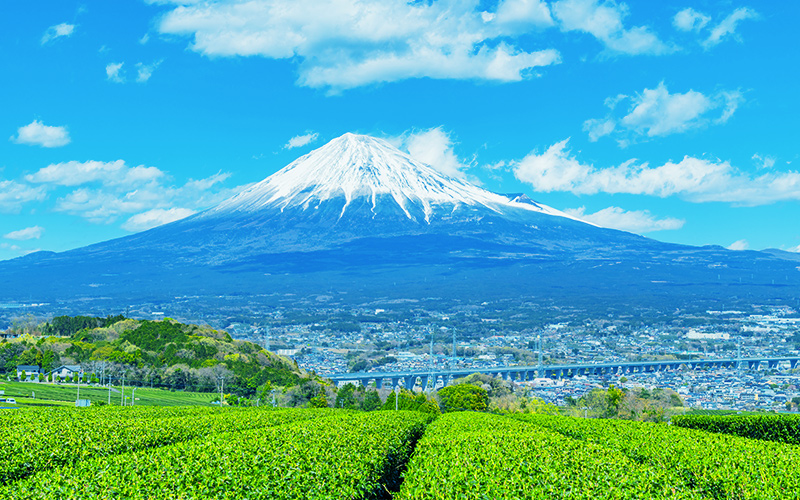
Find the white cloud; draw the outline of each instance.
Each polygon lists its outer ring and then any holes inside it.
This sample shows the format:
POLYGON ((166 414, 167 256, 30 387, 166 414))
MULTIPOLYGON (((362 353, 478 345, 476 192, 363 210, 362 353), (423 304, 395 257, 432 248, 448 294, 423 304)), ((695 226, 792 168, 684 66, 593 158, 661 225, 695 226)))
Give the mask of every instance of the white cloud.
POLYGON ((582 31, 592 35, 604 44, 607 52, 611 54, 621 54, 636 55, 643 54, 656 55, 674 52, 675 48, 661 41, 655 33, 645 26, 626 28, 623 22, 624 18, 628 16, 628 6, 624 3, 617 3, 613 1, 583 0, 560 0, 552 4, 553 13, 560 23, 561 29, 565 31, 582 31))
POLYGON ((83 217, 93 223, 110 223, 114 221, 121 215, 145 211, 160 204, 164 196, 156 190, 150 190, 142 189, 119 193, 107 190, 83 188, 79 188, 57 199, 55 210, 83 217))
POLYGON ((19 230, 10 232, 4 235, 3 238, 20 241, 35 239, 39 239, 44 232, 44 228, 38 226, 34 226, 19 230))
POLYGON ((139 40, 139 43, 143 45, 147 43, 148 42, 150 38, 149 33, 145 33, 139 40))
POLYGON ((122 228, 128 231, 135 232, 142 231, 185 218, 196 213, 195 210, 184 208, 171 208, 169 209, 154 209, 141 213, 135 215, 129 218, 126 222, 122 224, 122 228))
POLYGON ((10 137, 10 140, 18 144, 36 145, 49 148, 56 147, 60 147, 69 144, 71 140, 66 127, 60 126, 48 126, 37 120, 35 120, 29 124, 18 128, 17 135, 10 137))
POLYGON ((299 135, 291 138, 284 147, 284 149, 291 149, 305 146, 316 141, 318 138, 318 133, 308 133, 303 135, 299 135))
POLYGON ((612 206, 593 213, 586 213, 585 207, 564 210, 565 213, 600 226, 637 233, 644 233, 665 230, 675 230, 683 227, 685 220, 668 217, 660 219, 654 216, 648 211, 627 211, 618 207, 612 206))
POLYGON ((43 183, 62 186, 76 186, 88 183, 99 182, 105 185, 130 187, 145 184, 157 180, 165 174, 156 167, 146 167, 142 165, 134 167, 128 167, 122 159, 110 162, 92 161, 81 162, 75 161, 64 162, 50 165, 24 177, 30 183, 43 183))
POLYGON ((772 169, 776 162, 776 158, 771 156, 762 156, 756 153, 751 157, 756 163, 757 169, 772 169))
POLYGON ((106 67, 107 80, 117 83, 125 83, 125 77, 122 68, 125 64, 121 62, 119 63, 109 63, 106 67))
POLYGON ((595 142, 600 138, 611 134, 616 128, 616 120, 609 117, 604 119, 591 119, 584 122, 583 127, 584 131, 588 132, 589 138, 591 142, 595 142))
POLYGON ((606 99, 606 105, 611 109, 611 113, 603 119, 592 119, 584 122, 583 129, 588 132, 590 141, 596 141, 601 137, 610 135, 616 131, 619 142, 624 146, 634 139, 644 137, 656 137, 679 133, 705 126, 711 123, 720 124, 730 119, 744 99, 740 91, 719 91, 708 96, 700 92, 690 90, 684 93, 671 93, 662 81, 655 89, 645 89, 640 93, 632 96, 622 95, 606 99), (628 113, 621 117, 613 117, 613 112, 620 103, 629 101, 628 113), (715 116, 711 116, 711 111, 719 111, 715 116))
POLYGON ((162 184, 166 176, 162 175, 153 176, 147 181, 147 177, 134 175, 129 182, 119 182, 129 176, 132 169, 114 172, 98 188, 80 187, 56 199, 55 210, 83 217, 93 223, 104 224, 112 223, 123 215, 133 219, 128 221, 125 229, 136 230, 143 228, 147 220, 156 220, 155 216, 160 214, 164 217, 184 213, 177 210, 201 210, 217 204, 242 190, 243 187, 223 188, 220 184, 230 177, 229 173, 219 172, 207 178, 195 180, 191 179, 181 186, 176 187, 162 184), (148 217, 143 215, 134 219, 133 215, 152 212, 148 217), (165 213, 152 211, 157 209, 166 211, 165 213))
POLYGON ((470 166, 461 161, 454 152, 452 136, 439 127, 417 132, 411 132, 403 138, 403 146, 414 159, 429 165, 443 173, 453 177, 466 178, 465 170, 470 166))
POLYGON ((738 24, 742 21, 750 19, 757 19, 760 17, 758 13, 752 9, 747 7, 740 7, 735 10, 729 15, 723 19, 720 23, 711 29, 708 38, 701 43, 707 49, 717 45, 729 37, 735 37, 738 24))
POLYGON ((749 249, 749 244, 746 239, 742 239, 734 242, 727 247, 730 250, 738 251, 745 250, 749 249))
POLYGON ((152 75, 152 74, 158 67, 163 61, 159 60, 147 65, 141 62, 136 64, 137 74, 136 82, 140 83, 144 83, 148 81, 152 75))
POLYGON ((791 252, 800 253, 800 245, 799 245, 795 247, 788 248, 787 251, 791 252))
POLYGON ((0 180, 0 212, 13 213, 18 213, 24 204, 35 201, 43 201, 46 197, 46 189, 41 186, 32 186, 14 181, 0 180))
POLYGON ((217 184, 221 183, 231 177, 231 173, 227 172, 221 172, 221 171, 207 178, 196 180, 190 180, 186 183, 185 188, 190 190, 199 192, 206 191, 217 184))
POLYGON ((582 164, 572 156, 570 151, 566 149, 569 138, 552 145, 541 155, 534 152, 529 154, 519 162, 513 162, 511 166, 515 175, 519 180, 532 184, 536 190, 548 192, 555 191, 570 191, 580 193, 587 191, 597 192, 597 188, 586 184, 595 170, 592 166, 582 164))
POLYGON ((0 249, 11 251, 16 253, 20 255, 26 255, 35 252, 42 250, 38 248, 30 249, 26 249, 19 246, 20 245, 5 243, 0 243, 0 249))
POLYGON ((75 29, 75 25, 64 23, 52 26, 47 29, 41 39, 41 44, 44 45, 47 43, 60 37, 68 37, 73 34, 75 29))
POLYGON ((601 168, 581 162, 567 149, 568 138, 551 146, 541 154, 534 150, 521 160, 509 163, 517 179, 532 185, 536 190, 546 192, 559 191, 579 194, 618 193, 649 195, 662 197, 677 196, 692 202, 727 202, 747 206, 762 205, 784 200, 800 200, 800 173, 794 171, 769 173, 758 176, 753 176, 734 167, 727 161, 705 159, 686 156, 679 162, 670 161, 660 166, 650 167, 648 163, 638 163, 633 159, 616 166, 601 168))
POLYGON ((509 28, 517 28, 517 31, 524 33, 533 27, 548 27, 554 24, 549 8, 545 2, 541 0, 501 0, 498 5, 495 13, 489 14, 489 19, 484 18, 485 22, 495 21, 497 23, 509 28))
POLYGON ((709 23, 711 19, 710 17, 691 8, 686 8, 676 14, 673 19, 673 24, 675 28, 684 31, 699 31, 709 23))
POLYGON ((296 0, 221 0, 210 2, 172 2, 175 6, 159 20, 158 29, 161 33, 192 37, 191 49, 208 56, 258 56, 275 59, 291 59, 299 62, 299 85, 336 91, 368 84, 397 81, 410 78, 469 79, 500 81, 518 81, 530 76, 534 68, 560 63, 560 54, 553 49, 529 51, 514 43, 516 39, 534 29, 551 24, 547 4, 538 0, 507 0, 499 3, 496 13, 481 12, 477 0, 458 2, 409 2, 404 0, 296 0))

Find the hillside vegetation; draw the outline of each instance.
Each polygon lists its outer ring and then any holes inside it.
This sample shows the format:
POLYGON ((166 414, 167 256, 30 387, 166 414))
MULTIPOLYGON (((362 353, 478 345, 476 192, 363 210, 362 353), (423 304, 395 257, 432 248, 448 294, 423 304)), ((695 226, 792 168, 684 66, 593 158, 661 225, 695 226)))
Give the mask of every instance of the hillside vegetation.
MULTIPOLYGON (((44 374, 64 364, 80 364, 85 372, 83 382, 105 383, 110 380, 118 385, 124 375, 126 385, 138 385, 190 391, 218 391, 223 383, 225 393, 246 397, 254 397, 260 388, 263 393, 275 387, 294 387, 313 378, 291 361, 265 350, 257 344, 233 339, 228 333, 205 326, 183 324, 170 319, 159 321, 135 320, 117 316, 102 318, 62 316, 40 325, 35 330, 21 337, 0 342, 0 368, 9 377, 16 377, 16 365, 39 365, 44 374)), ((46 380, 54 383, 62 380, 46 380)))

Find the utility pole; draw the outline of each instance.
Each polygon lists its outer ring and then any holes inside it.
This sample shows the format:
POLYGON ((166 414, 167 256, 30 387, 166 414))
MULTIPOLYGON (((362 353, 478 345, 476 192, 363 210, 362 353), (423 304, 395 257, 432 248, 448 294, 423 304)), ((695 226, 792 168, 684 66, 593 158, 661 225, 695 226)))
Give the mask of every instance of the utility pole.
MULTIPOLYGON (((219 402, 221 408, 223 403, 224 382, 224 375, 219 375, 217 378, 218 382, 219 380, 220 395, 219 402)), ((274 401, 274 395, 273 397, 273 403, 274 401)))
POLYGON ((82 375, 82 371, 83 370, 79 371, 78 382, 77 388, 76 405, 80 399, 80 386, 82 375))
POLYGON ((125 373, 123 370, 122 377, 121 396, 121 406, 125 406, 124 399, 124 385, 125 377, 125 373))
POLYGON ((108 399, 107 403, 110 407, 111 391, 111 387, 110 376, 107 377, 108 391, 108 399))
POLYGON ((134 406, 135 394, 136 387, 133 387, 132 391, 131 400, 131 406, 134 406))
POLYGON ((396 401, 395 402, 395 411, 399 410, 398 409, 399 390, 399 384, 395 386, 395 397, 396 401))

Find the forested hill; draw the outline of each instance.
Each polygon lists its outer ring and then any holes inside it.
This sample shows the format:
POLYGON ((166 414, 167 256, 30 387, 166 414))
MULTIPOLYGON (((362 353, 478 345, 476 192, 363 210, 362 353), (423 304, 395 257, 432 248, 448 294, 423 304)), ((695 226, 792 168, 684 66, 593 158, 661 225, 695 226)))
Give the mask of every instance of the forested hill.
POLYGON ((274 354, 251 342, 235 340, 227 333, 205 326, 183 324, 170 319, 159 321, 135 320, 116 315, 105 318, 60 316, 38 326, 34 332, 17 338, 0 342, 0 370, 13 375, 17 365, 39 365, 45 373, 64 364, 80 364, 90 380, 111 376, 118 380, 125 373, 126 383, 183 390, 216 391, 218 381, 224 377, 225 392, 248 396, 254 395, 259 389, 294 386, 312 378, 292 361, 274 354))

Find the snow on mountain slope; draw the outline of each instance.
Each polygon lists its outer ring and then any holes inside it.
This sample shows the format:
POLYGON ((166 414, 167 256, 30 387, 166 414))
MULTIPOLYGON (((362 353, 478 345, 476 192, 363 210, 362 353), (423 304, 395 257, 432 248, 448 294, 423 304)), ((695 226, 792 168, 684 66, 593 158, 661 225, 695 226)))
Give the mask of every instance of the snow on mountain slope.
POLYGON ((462 180, 444 175, 433 168, 415 160, 383 140, 368 136, 347 133, 300 158, 269 177, 205 213, 204 217, 214 217, 226 214, 254 212, 266 209, 278 209, 282 211, 288 208, 313 209, 330 200, 343 198, 344 202, 339 217, 344 215, 355 199, 367 198, 374 214, 381 200, 389 199, 398 205, 409 219, 416 220, 414 213, 423 213, 425 222, 429 222, 436 209, 454 211, 460 206, 483 207, 501 215, 509 209, 518 209, 578 220, 558 210, 532 202, 526 197, 512 199, 486 190, 462 180))

